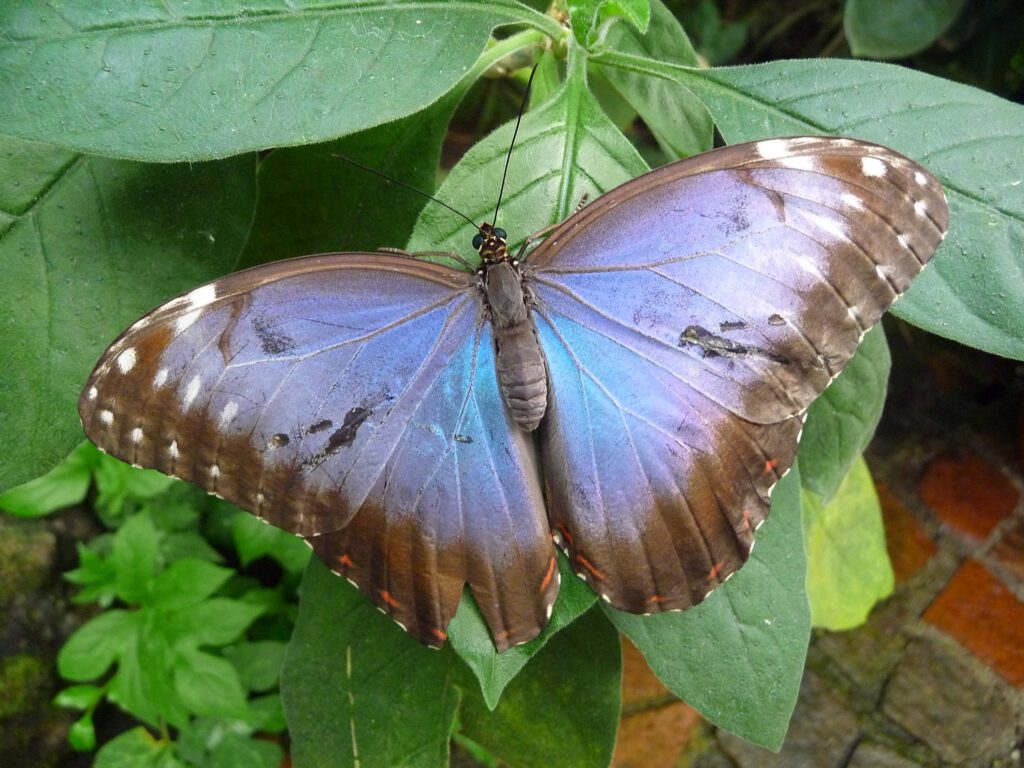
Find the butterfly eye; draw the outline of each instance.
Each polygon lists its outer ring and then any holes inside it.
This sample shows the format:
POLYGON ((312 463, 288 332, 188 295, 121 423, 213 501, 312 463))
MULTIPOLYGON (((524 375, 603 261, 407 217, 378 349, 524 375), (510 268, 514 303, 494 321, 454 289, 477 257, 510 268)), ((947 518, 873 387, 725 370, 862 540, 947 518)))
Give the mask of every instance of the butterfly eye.
POLYGON ((477 233, 473 238, 472 242, 472 246, 475 250, 479 250, 483 244, 485 239, 482 233, 477 233))
POLYGON ((500 228, 495 228, 493 231, 494 235, 499 239, 503 241, 507 239, 507 235, 506 231, 500 228))

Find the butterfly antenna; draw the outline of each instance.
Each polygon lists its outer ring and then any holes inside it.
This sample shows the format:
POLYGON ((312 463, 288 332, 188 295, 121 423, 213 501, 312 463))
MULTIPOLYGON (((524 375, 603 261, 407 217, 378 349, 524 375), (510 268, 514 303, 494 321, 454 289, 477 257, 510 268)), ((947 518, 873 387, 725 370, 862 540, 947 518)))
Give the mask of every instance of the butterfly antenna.
POLYGON ((497 202, 495 208, 495 212, 492 227, 496 225, 498 213, 506 184, 506 180, 512 152, 529 96, 532 83, 538 66, 536 63, 531 71, 521 105, 519 110, 513 135, 506 158, 502 179, 497 202))
POLYGON ((470 224, 475 229, 479 229, 479 225, 460 211, 441 200, 410 184, 394 178, 374 168, 364 165, 357 161, 344 155, 332 153, 333 157, 340 159, 364 171, 371 173, 388 182, 419 194, 424 197, 444 207, 462 218, 470 224))

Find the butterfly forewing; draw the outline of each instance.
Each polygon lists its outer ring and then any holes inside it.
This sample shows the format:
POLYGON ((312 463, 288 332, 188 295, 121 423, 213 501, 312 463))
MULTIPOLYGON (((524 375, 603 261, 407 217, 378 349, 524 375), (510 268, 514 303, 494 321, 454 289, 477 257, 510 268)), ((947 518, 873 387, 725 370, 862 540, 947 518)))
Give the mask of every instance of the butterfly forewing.
POLYGON ((552 401, 542 429, 548 513, 580 575, 616 606, 635 613, 680 608, 698 601, 747 559, 753 530, 767 515, 771 488, 792 463, 805 409, 850 359, 865 331, 876 322, 930 258, 945 232, 948 211, 940 184, 919 165, 884 147, 845 139, 803 138, 732 146, 659 169, 605 195, 562 224, 530 256, 528 278, 552 377, 552 401))
POLYGON ((400 256, 348 254, 304 258, 259 267, 223 279, 166 304, 135 324, 103 356, 84 391, 79 408, 87 434, 100 447, 119 458, 184 478, 310 540, 318 554, 423 642, 439 645, 468 581, 501 648, 531 638, 543 627, 558 587, 551 575, 553 555, 531 443, 505 414, 494 378, 493 342, 474 275, 400 256))

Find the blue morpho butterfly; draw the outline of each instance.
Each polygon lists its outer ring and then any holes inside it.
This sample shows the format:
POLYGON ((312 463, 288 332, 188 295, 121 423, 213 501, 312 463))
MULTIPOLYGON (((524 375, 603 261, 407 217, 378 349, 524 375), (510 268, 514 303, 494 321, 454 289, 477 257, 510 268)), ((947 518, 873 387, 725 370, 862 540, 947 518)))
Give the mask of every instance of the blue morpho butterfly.
POLYGON ((546 626, 560 587, 554 545, 562 547, 580 577, 616 608, 641 615, 696 605, 744 563, 769 509, 771 489, 792 464, 807 408, 848 362, 860 341, 932 256, 947 229, 948 209, 940 183, 921 166, 883 146, 850 139, 804 137, 761 141, 722 148, 654 170, 605 194, 571 215, 532 249, 509 255, 503 232, 485 223, 473 238, 482 265, 463 269, 391 253, 335 253, 266 264, 228 276, 173 299, 136 322, 103 355, 85 387, 78 406, 86 433, 97 446, 126 461, 185 479, 307 539, 320 557, 423 643, 441 645, 467 582, 500 651, 531 639, 546 626))

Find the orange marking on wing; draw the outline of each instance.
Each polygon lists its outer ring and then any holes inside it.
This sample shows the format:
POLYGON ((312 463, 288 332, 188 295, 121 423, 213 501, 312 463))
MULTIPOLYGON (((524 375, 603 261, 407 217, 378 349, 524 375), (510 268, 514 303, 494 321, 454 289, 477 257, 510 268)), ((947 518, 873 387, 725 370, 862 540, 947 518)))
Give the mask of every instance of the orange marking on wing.
POLYGON ((566 543, 570 545, 573 543, 573 539, 565 525, 560 522, 557 526, 558 530, 564 539, 566 543))
POLYGON ((779 463, 777 460, 772 459, 766 461, 764 467, 764 474, 766 475, 773 472, 775 470, 779 463))
POLYGON ((337 558, 339 563, 347 568, 354 567, 354 563, 346 553, 337 558))
POLYGON ((397 609, 401 607, 400 603, 391 595, 389 591, 385 590, 381 590, 379 593, 381 598, 389 607, 397 609))
POLYGON ((431 631, 434 636, 442 643, 446 641, 447 637, 447 633, 443 630, 439 628, 432 628, 431 631))
POLYGON ((545 592, 552 581, 555 571, 556 563, 556 559, 553 555, 550 560, 548 569, 541 583, 541 592, 545 592))
POLYGON ((605 577, 603 573, 598 569, 585 557, 581 554, 577 554, 575 559, 595 577, 600 580, 604 580, 605 577))
POLYGON ((748 510, 744 509, 742 515, 743 513, 743 531, 747 531, 751 529, 750 515, 748 510))
POLYGON ((658 604, 669 600, 669 596, 658 595, 656 594, 647 599, 647 603, 658 604))
POLYGON ((707 575, 708 580, 718 579, 719 575, 724 567, 724 562, 717 562, 711 568, 707 575))

